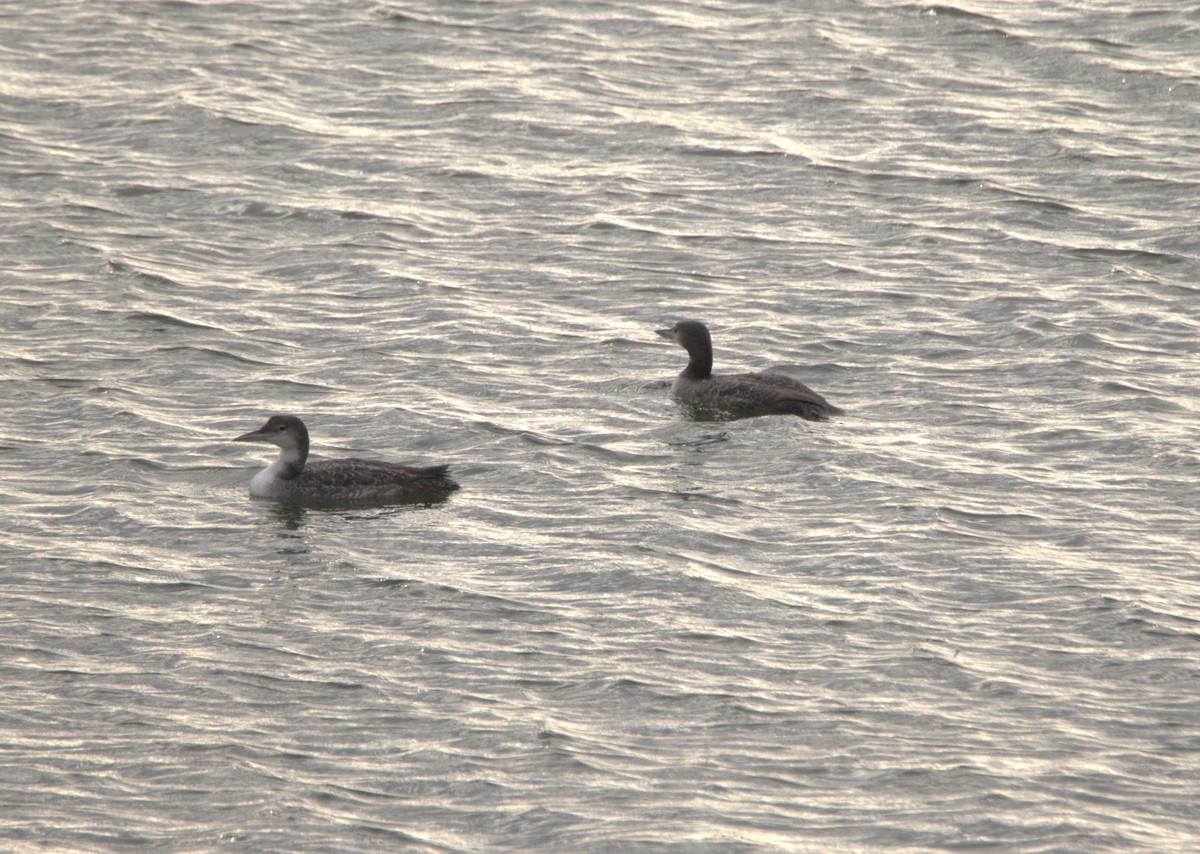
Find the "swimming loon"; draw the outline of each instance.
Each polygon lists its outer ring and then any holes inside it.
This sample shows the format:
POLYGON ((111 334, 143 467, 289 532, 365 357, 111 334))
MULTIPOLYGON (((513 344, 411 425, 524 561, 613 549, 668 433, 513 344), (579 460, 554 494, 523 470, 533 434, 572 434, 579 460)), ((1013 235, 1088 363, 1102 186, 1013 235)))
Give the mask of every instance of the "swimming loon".
POLYGON ((842 410, 826 401, 823 397, 795 379, 778 373, 748 373, 712 376, 712 345, 709 329, 697 320, 681 320, 669 329, 656 330, 659 335, 675 341, 688 352, 690 359, 686 368, 678 375, 672 386, 672 393, 678 400, 695 407, 723 411, 737 415, 793 414, 809 420, 823 420, 830 416, 843 414, 842 410))
POLYGON ((250 485, 250 497, 299 502, 399 502, 430 503, 444 499, 460 486, 447 476, 448 466, 408 467, 384 462, 351 458, 306 464, 309 448, 309 433, 301 419, 292 415, 275 414, 271 416, 261 428, 238 437, 232 441, 272 443, 280 448, 280 454, 272 464, 255 476, 250 485))

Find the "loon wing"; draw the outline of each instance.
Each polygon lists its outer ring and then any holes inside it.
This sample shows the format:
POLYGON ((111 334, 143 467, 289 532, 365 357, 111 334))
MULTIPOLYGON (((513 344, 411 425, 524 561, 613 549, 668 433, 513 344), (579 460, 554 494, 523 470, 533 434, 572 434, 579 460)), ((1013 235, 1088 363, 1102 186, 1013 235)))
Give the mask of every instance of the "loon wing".
POLYGON ((831 415, 842 415, 842 410, 830 404, 819 394, 801 382, 783 374, 765 372, 727 375, 714 378, 715 402, 737 409, 750 409, 778 413, 795 414, 811 420, 820 420, 831 415))
POLYGON ((305 467, 302 475, 307 486, 318 487, 333 490, 369 487, 380 488, 410 488, 416 490, 457 486, 447 478, 448 464, 425 467, 411 467, 377 461, 352 458, 343 460, 315 462, 305 467))

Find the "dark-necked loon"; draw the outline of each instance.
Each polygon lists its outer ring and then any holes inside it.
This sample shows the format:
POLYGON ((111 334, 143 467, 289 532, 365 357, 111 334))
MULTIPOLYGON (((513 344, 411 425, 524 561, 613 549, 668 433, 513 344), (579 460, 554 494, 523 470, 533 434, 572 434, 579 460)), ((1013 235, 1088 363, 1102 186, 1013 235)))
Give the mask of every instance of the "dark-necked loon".
POLYGON ((460 486, 447 476, 448 466, 412 467, 356 458, 316 462, 306 465, 310 445, 308 431, 302 420, 294 415, 272 415, 259 429, 238 437, 232 441, 269 443, 280 447, 280 454, 272 464, 255 476, 250 485, 250 497, 305 502, 401 502, 430 503, 442 500, 460 486))
POLYGON ((656 330, 659 335, 675 341, 688 352, 690 359, 687 366, 674 381, 671 392, 680 401, 695 407, 722 411, 738 415, 793 414, 811 420, 823 420, 830 416, 843 414, 841 409, 828 403, 823 397, 795 379, 778 373, 763 372, 713 376, 712 371, 712 345, 709 329, 697 320, 681 320, 669 329, 656 330))

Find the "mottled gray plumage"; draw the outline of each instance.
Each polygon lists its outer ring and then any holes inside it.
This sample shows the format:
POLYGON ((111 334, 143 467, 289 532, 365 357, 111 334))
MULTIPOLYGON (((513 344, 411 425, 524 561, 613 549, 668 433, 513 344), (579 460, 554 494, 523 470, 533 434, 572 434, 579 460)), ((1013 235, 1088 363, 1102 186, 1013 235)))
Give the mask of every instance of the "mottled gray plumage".
POLYGON ((830 416, 842 414, 842 410, 830 404, 819 394, 800 382, 788 376, 771 372, 712 375, 712 346, 710 332, 703 323, 693 320, 681 320, 669 329, 656 330, 659 335, 675 341, 689 353, 689 363, 672 384, 672 393, 680 401, 697 408, 726 412, 735 415, 791 414, 811 420, 824 420, 830 416))
POLYGON ((460 486, 447 476, 448 466, 410 467, 378 461, 353 458, 306 464, 309 448, 308 430, 300 418, 290 415, 272 415, 261 428, 236 438, 234 441, 265 442, 278 446, 281 452, 276 460, 253 479, 250 488, 251 497, 288 501, 331 503, 386 503, 399 502, 430 503, 444 499, 460 486))

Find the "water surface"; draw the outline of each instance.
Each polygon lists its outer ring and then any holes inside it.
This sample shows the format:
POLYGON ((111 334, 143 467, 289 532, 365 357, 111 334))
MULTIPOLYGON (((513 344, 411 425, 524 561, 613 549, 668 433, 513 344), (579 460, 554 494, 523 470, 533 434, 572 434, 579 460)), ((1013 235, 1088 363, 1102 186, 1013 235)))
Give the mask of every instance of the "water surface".
POLYGON ((148 2, 20 5, 0 19, 0 373, 6 394, 1 408, 0 837, 7 845, 62 850, 689 850, 1184 850, 1197 846, 1200 465, 1193 444, 1199 375, 1200 16, 1185 3, 1008 4, 508 3, 148 2), (270 455, 229 441, 279 410, 306 418, 317 454, 451 464, 464 489, 442 506, 295 512, 247 499, 248 482, 270 455), (712 325, 718 371, 784 370, 848 411, 828 424, 789 418, 689 421, 666 392, 686 356, 652 331, 687 316, 712 325))

